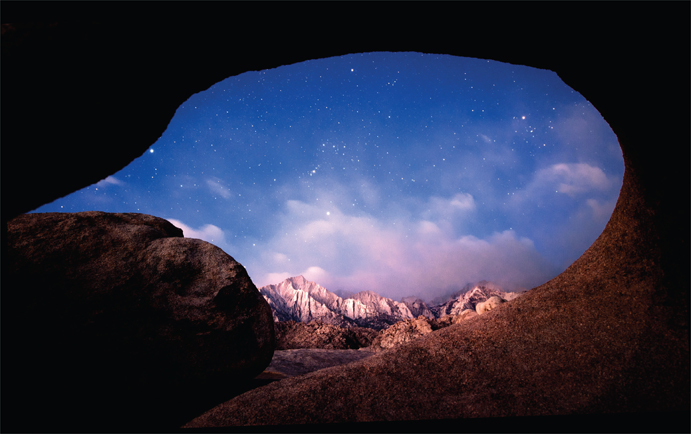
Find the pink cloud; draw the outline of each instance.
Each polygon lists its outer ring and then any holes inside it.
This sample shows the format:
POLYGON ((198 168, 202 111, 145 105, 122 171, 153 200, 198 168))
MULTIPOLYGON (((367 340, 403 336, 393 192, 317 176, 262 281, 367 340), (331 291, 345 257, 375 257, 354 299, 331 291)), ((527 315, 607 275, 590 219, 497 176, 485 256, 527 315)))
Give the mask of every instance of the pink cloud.
POLYGON ((487 279, 508 286, 531 287, 545 282, 554 271, 547 261, 538 254, 531 240, 520 237, 513 231, 506 231, 481 239, 471 236, 455 237, 441 226, 430 220, 403 219, 392 221, 380 221, 371 216, 351 216, 330 205, 330 215, 323 206, 291 201, 276 236, 261 248, 266 252, 259 261, 247 267, 256 270, 257 284, 279 283, 268 279, 287 275, 310 274, 320 284, 331 290, 342 289, 350 291, 371 290, 395 299, 412 294, 423 297, 433 298, 449 287, 462 286, 467 282, 487 279))

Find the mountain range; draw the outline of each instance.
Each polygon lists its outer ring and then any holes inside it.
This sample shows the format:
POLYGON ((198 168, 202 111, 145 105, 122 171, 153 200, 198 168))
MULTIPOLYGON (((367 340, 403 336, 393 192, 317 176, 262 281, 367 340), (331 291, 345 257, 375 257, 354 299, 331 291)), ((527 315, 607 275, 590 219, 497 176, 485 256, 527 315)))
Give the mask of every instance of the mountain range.
POLYGON ((431 319, 460 314, 462 310, 470 309, 474 310, 476 305, 492 296, 498 296, 508 301, 518 296, 523 292, 506 292, 498 285, 485 281, 465 285, 462 289, 453 294, 443 303, 430 307, 421 299, 414 297, 405 297, 399 302, 382 296, 372 291, 363 291, 346 298, 342 298, 318 284, 307 280, 302 276, 295 276, 276 284, 262 286, 259 290, 269 304, 276 322, 290 320, 304 322, 319 320, 325 323, 345 327, 359 326, 381 330, 400 321, 416 318, 421 315, 431 319))

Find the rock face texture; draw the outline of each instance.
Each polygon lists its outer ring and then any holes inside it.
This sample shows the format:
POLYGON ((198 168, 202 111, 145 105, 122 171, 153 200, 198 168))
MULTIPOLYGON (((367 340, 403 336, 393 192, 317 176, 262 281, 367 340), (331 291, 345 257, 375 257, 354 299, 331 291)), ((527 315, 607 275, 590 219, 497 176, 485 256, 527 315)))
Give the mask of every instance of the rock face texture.
POLYGON ((463 311, 457 315, 446 315, 441 318, 429 320, 431 328, 435 330, 453 325, 477 315, 477 311, 468 309, 463 311))
POLYGON ((416 319, 401 321, 382 331, 374 338, 368 350, 376 352, 391 348, 424 336, 432 332, 464 321, 478 315, 474 310, 465 310, 461 314, 455 315, 446 315, 440 319, 434 318, 431 319, 423 315, 418 316, 416 319))
POLYGON ((461 291, 442 304, 431 307, 430 310, 436 318, 441 318, 446 315, 457 315, 466 310, 475 310, 478 304, 485 301, 494 296, 498 297, 505 301, 509 301, 518 297, 525 292, 506 292, 502 290, 500 286, 486 281, 482 281, 473 285, 469 285, 461 291))
POLYGON ((301 349, 330 349, 334 350, 357 349, 370 346, 379 332, 369 328, 353 327, 345 328, 324 323, 316 319, 307 323, 288 321, 275 323, 276 337, 276 350, 301 349))
POLYGON ((492 296, 485 301, 481 302, 476 305, 476 311, 478 314, 482 314, 491 310, 492 310, 501 304, 507 301, 498 296, 492 296))
POLYGON ((359 311, 364 310, 362 306, 356 306, 352 303, 346 303, 341 298, 314 282, 308 281, 302 276, 296 276, 279 283, 262 287, 259 290, 271 307, 275 321, 293 321, 308 322, 314 320, 319 320, 328 324, 343 326, 351 326, 356 325, 352 318, 359 315, 359 311))
POLYGON ((415 297, 405 297, 400 301, 405 304, 411 312, 412 315, 416 318, 421 315, 422 315, 428 318, 435 318, 435 316, 430 310, 427 304, 422 300, 415 297))
POLYGON ((8 223, 8 263, 3 269, 3 283, 14 283, 3 290, 3 304, 11 306, 3 315, 3 369, 22 381, 19 388, 10 380, 3 384, 3 391, 11 390, 11 404, 21 414, 31 409, 24 407, 40 389, 43 399, 56 400, 23 428, 41 430, 41 423, 62 421, 67 426, 90 430, 108 420, 111 428, 143 429, 160 426, 160 418, 166 416, 168 426, 175 427, 176 421, 203 405, 192 401, 207 401, 205 394, 219 399, 226 389, 234 389, 244 378, 256 376, 270 363, 275 345, 274 329, 270 310, 242 266, 217 247, 200 240, 183 238, 182 231, 163 219, 143 214, 114 214, 98 212, 54 213, 20 215, 8 223), (22 327, 24 335, 20 340, 5 333, 6 328, 22 327), (65 401, 71 402, 68 409, 59 404, 65 401))
POLYGON ((307 322, 314 320, 319 320, 325 323, 345 327, 359 326, 373 328, 379 330, 397 322, 401 320, 413 318, 412 314, 404 303, 397 302, 370 291, 364 291, 345 299, 340 297, 314 282, 308 281, 302 276, 289 278, 278 284, 263 286, 259 290, 271 307, 275 321, 285 321, 289 320, 307 322))
POLYGON ((399 322, 384 330, 375 338, 371 346, 372 350, 379 351, 393 347, 413 340, 430 333, 433 331, 428 319, 422 315, 415 319, 399 322))

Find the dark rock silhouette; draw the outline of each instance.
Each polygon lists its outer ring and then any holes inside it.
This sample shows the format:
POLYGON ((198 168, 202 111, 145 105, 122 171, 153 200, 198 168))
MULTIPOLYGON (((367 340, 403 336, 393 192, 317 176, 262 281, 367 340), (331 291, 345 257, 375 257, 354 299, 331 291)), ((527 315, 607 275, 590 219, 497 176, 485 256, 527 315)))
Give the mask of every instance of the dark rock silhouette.
POLYGON ((368 328, 356 327, 341 327, 314 320, 307 323, 292 321, 275 322, 276 338, 276 350, 301 349, 332 349, 336 350, 357 349, 370 346, 374 338, 378 335, 377 331, 368 328))
POLYGON ((3 282, 12 282, 13 286, 3 286, 3 304, 11 306, 3 315, 3 328, 22 328, 22 340, 18 341, 3 333, 3 348, 12 348, 14 352, 3 356, 3 372, 31 372, 26 384, 41 384, 40 391, 32 387, 12 391, 11 406, 28 406, 38 392, 46 400, 70 400, 74 406, 54 415, 49 404, 34 421, 26 421, 25 429, 33 426, 40 431, 48 417, 52 423, 61 422, 87 430, 97 429, 106 419, 113 429, 146 429, 164 425, 174 427, 194 416, 193 410, 209 402, 205 394, 216 399, 260 373, 271 361, 275 343, 271 311, 242 266, 217 247, 201 240, 182 238, 182 231, 163 219, 147 215, 87 212, 31 214, 22 215, 8 222, 8 263, 3 269, 3 282))
MULTIPOLYGON (((33 377, 39 361, 25 367, 11 357, 27 349, 32 330, 61 326, 30 315, 8 323, 14 305, 9 294, 37 289, 7 281, 7 220, 112 175, 142 153, 161 135, 178 106, 190 96, 231 75, 313 59, 375 50, 428 52, 490 59, 556 71, 565 83, 583 95, 599 111, 618 137, 627 167, 619 200, 607 228, 590 249, 563 274, 500 308, 395 349, 412 366, 429 358, 413 372, 389 351, 357 363, 368 375, 355 377, 352 365, 312 373, 308 382, 290 378, 269 386, 278 391, 258 415, 249 408, 235 420, 218 418, 216 423, 284 423, 350 420, 400 420, 418 417, 422 422, 405 421, 401 428, 429 431, 443 414, 468 430, 535 431, 535 424, 553 423, 547 431, 590 430, 612 425, 623 431, 689 431, 689 120, 689 4, 685 2, 630 3, 620 8, 557 4, 488 6, 481 14, 473 4, 473 15, 491 14, 493 30, 514 43, 496 44, 496 38, 478 38, 488 23, 458 20, 465 11, 456 4, 434 10, 435 36, 413 32, 408 22, 419 22, 425 13, 418 5, 397 6, 398 19, 387 22, 356 9, 338 11, 341 19, 330 22, 328 44, 305 44, 315 33, 313 14, 298 14, 290 4, 291 19, 269 24, 281 38, 267 45, 264 38, 248 38, 242 26, 215 26, 204 20, 130 22, 134 8, 119 16, 108 8, 109 22, 82 22, 74 20, 85 3, 6 2, 2 6, 3 21, 2 34, 3 271, 2 276, 2 431, 27 431, 40 413, 45 431, 69 431, 74 419, 50 417, 75 408, 73 397, 45 400, 46 387, 33 377), (360 381, 377 376, 391 387, 373 403, 360 381), (334 377, 344 381, 336 386, 347 389, 345 395, 316 393, 315 385, 332 386, 334 377), (431 394, 427 380, 418 374, 426 367, 442 385, 438 394, 431 394), (585 415, 605 413, 608 424, 578 425, 585 415), (356 20, 362 28, 375 28, 386 40, 351 31, 356 20), (545 352, 545 348, 557 350, 533 366, 532 352, 545 352), (9 398, 27 389, 35 392, 19 405, 9 398), (306 392, 302 401, 289 402, 294 397, 284 385, 306 392), (323 412, 336 399, 349 411, 323 412), (300 406, 301 411, 281 420, 286 405, 300 406), (466 419, 478 414, 521 416, 512 418, 466 419), (576 415, 533 419, 526 414, 568 414, 576 415), (526 22, 545 15, 559 19, 526 22), (471 399, 473 391, 481 391, 477 404, 471 399)), ((391 430, 392 425, 362 424, 346 431, 391 430)), ((176 10, 186 18, 190 12, 187 3, 176 10)), ((100 426, 107 430, 114 420, 103 419, 100 426)), ((165 16, 175 15, 176 8, 168 7, 165 16)), ((448 427, 448 419, 435 426, 448 427)))

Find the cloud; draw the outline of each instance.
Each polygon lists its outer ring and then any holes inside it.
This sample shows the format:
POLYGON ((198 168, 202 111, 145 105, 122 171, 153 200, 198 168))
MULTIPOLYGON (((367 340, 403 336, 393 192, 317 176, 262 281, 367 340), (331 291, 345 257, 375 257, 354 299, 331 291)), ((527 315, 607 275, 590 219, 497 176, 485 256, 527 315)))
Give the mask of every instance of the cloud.
POLYGON ((262 281, 257 281, 253 280, 257 288, 271 284, 277 284, 290 277, 295 277, 286 271, 281 273, 270 273, 266 275, 262 281))
POLYGON ((550 129, 555 135, 556 142, 561 144, 560 151, 556 158, 589 163, 593 164, 595 162, 606 167, 616 168, 621 175, 624 167, 622 152, 616 136, 609 125, 602 117, 599 112, 588 103, 569 105, 560 107, 556 110, 561 114, 550 129))
POLYGON ((105 187, 109 185, 124 185, 124 182, 121 181, 113 176, 109 176, 95 184, 99 187, 105 187))
POLYGON ((175 226, 183 230, 184 237, 189 238, 194 238, 204 240, 221 248, 228 252, 224 247, 226 246, 225 235, 222 229, 212 224, 207 224, 198 229, 194 229, 180 221, 175 219, 166 219, 175 226))
MULTIPOLYGON (((413 294, 428 299, 441 295, 451 287, 459 288, 468 282, 487 279, 509 287, 532 287, 543 283, 558 272, 536 250, 532 241, 510 230, 495 233, 484 239, 468 236, 455 237, 443 224, 433 220, 416 218, 384 219, 365 214, 349 215, 334 207, 291 200, 286 202, 286 213, 282 216, 273 238, 261 246, 262 255, 248 265, 258 286, 279 282, 287 277, 300 274, 332 290, 362 291, 371 290, 395 299, 413 294)), ((472 202, 472 196, 462 194, 447 200, 447 207, 457 207, 463 210, 469 209, 472 202)))
POLYGON ((616 200, 601 202, 595 199, 588 199, 586 202, 587 206, 592 210, 592 219, 597 222, 602 222, 606 223, 610 218, 616 204, 616 200))
POLYGON ((608 190, 614 183, 614 179, 609 179, 601 169, 584 163, 570 164, 560 163, 537 172, 536 178, 537 182, 553 183, 557 183, 557 190, 572 197, 577 194, 587 192, 591 190, 608 190))
POLYGON ((568 218, 545 225, 545 234, 536 236, 536 241, 544 244, 544 254, 550 258, 551 262, 565 269, 586 251, 602 232, 611 216, 617 200, 616 198, 612 199, 600 200, 590 198, 581 203, 569 213, 568 218), (559 234, 556 237, 548 234, 559 234))
POLYGON ((417 206, 421 211, 416 214, 420 220, 433 222, 442 228, 444 232, 451 234, 455 228, 464 227, 462 226, 474 217, 477 209, 474 198, 471 194, 465 193, 459 193, 450 198, 446 198, 435 196, 430 197, 425 204, 424 202, 417 206))
POLYGON ((207 185, 212 192, 213 193, 219 195, 225 199, 229 199, 232 195, 231 191, 228 188, 224 187, 222 181, 218 178, 214 177, 214 178, 206 180, 207 185))
POLYGON ((601 192, 611 192, 618 182, 615 176, 607 176, 601 168, 584 163, 557 163, 536 171, 532 179, 525 188, 515 194, 514 202, 519 203, 526 201, 533 201, 556 194, 565 194, 571 198, 588 193, 601 192))
POLYGON ((492 139, 490 139, 487 135, 483 134, 479 134, 478 136, 481 137, 484 142, 490 144, 492 143, 492 139))
POLYGON ((301 273, 306 279, 317 282, 325 281, 328 277, 328 272, 322 268, 312 266, 314 267, 310 267, 302 273, 301 273))

